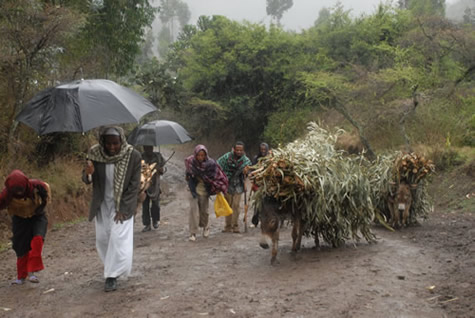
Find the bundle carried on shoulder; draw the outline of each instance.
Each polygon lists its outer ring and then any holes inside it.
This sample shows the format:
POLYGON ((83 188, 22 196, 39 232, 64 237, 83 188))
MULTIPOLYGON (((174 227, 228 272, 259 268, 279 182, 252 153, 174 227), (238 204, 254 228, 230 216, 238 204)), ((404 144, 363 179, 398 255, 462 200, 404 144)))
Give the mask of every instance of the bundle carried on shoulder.
POLYGON ((141 179, 140 192, 144 191, 151 185, 153 176, 154 176, 157 171, 157 166, 156 168, 157 163, 148 164, 143 160, 142 159, 141 166, 141 179))

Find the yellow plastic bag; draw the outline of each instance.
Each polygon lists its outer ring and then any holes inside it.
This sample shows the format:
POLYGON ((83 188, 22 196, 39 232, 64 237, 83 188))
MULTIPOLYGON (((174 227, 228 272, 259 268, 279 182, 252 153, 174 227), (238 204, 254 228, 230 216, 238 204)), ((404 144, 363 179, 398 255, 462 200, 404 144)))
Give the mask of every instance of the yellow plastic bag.
POLYGON ((226 216, 231 215, 233 211, 232 210, 227 201, 221 192, 216 195, 216 199, 214 203, 214 207, 215 213, 217 218, 221 216, 226 216))

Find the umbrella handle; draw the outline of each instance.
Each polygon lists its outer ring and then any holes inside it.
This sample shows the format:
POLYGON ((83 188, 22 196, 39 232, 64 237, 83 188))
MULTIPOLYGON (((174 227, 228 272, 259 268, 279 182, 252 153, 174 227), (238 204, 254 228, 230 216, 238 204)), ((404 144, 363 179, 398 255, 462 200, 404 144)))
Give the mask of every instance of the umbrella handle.
MULTIPOLYGON (((91 174, 87 174, 87 178, 88 182, 92 182, 92 176, 91 174)), ((87 158, 86 161, 87 165, 89 166, 93 165, 92 161, 87 158)))

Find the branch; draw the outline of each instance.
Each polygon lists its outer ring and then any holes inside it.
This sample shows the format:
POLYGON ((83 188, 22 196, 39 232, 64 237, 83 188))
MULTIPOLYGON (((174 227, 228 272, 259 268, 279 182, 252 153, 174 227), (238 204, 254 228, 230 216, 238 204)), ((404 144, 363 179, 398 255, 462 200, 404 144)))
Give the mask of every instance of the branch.
POLYGON ((453 47, 454 47, 457 41, 457 39, 452 36, 453 41, 447 46, 443 45, 441 41, 435 41, 435 40, 434 36, 428 34, 424 28, 423 24, 422 23, 418 17, 417 19, 418 23, 421 30, 425 37, 426 37, 430 40, 429 41, 434 43, 442 49, 445 53, 440 54, 439 57, 440 58, 445 56, 451 52, 454 51, 453 47))
POLYGON ((473 65, 471 65, 464 73, 464 74, 455 81, 453 86, 448 94, 449 97, 453 95, 457 86, 463 81, 470 77, 474 72, 475 74, 475 64, 473 65))
POLYGON ((359 123, 354 120, 354 119, 349 113, 345 106, 340 101, 335 98, 334 100, 335 102, 335 109, 343 115, 345 119, 347 119, 358 131, 358 132, 360 139, 367 151, 367 158, 371 161, 375 160, 376 156, 367 138, 365 137, 363 129, 359 123))
POLYGON ((475 72, 475 64, 473 65, 471 65, 461 77, 455 81, 455 86, 456 86, 461 82, 466 79, 473 73, 475 72))
POLYGON ((405 122, 407 118, 411 113, 415 112, 416 109, 419 104, 417 90, 419 85, 415 85, 413 89, 412 95, 413 103, 413 107, 412 107, 408 110, 404 112, 399 122, 404 139, 405 140, 406 148, 408 152, 412 152, 412 149, 410 145, 410 140, 406 132, 405 126, 405 122))

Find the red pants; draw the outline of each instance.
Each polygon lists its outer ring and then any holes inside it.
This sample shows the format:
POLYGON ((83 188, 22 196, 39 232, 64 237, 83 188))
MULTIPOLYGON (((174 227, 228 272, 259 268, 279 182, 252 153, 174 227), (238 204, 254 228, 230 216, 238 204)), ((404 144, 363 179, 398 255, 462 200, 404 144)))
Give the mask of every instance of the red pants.
POLYGON ((44 267, 41 256, 43 247, 43 236, 34 236, 30 243, 31 247, 30 251, 26 254, 22 256, 17 258, 17 273, 18 279, 23 279, 27 277, 29 272, 36 272, 44 269, 44 267))

